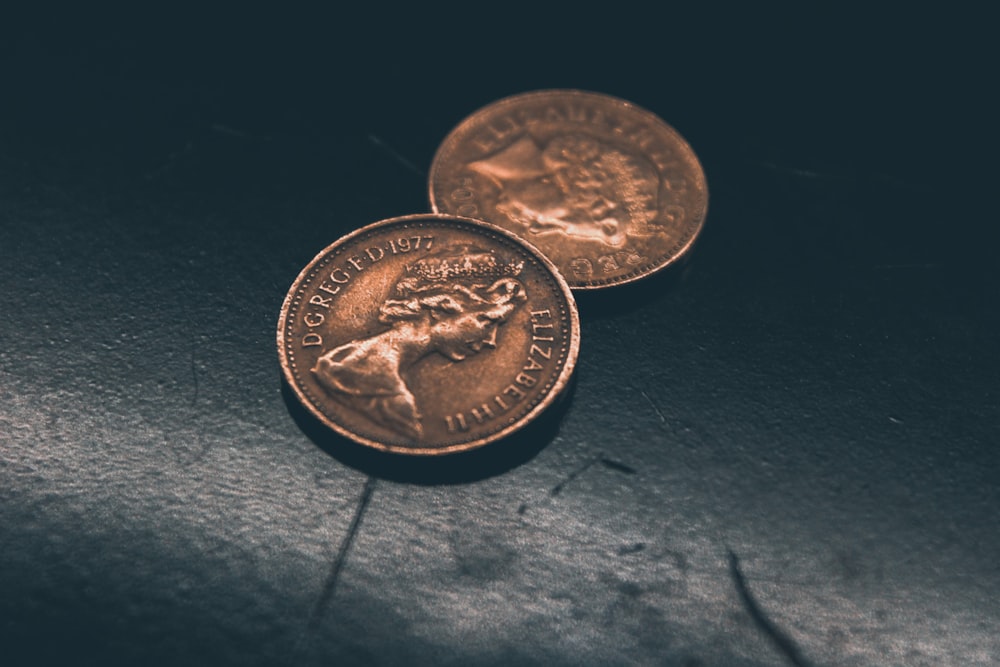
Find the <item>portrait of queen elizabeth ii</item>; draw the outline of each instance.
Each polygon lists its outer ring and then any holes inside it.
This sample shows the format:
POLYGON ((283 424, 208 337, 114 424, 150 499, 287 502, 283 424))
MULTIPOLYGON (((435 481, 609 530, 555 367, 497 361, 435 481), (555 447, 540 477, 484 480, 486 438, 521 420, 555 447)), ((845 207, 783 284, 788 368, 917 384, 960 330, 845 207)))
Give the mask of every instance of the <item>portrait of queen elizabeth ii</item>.
POLYGON ((559 234, 582 240, 596 241, 612 247, 622 246, 630 236, 646 236, 655 232, 650 225, 657 213, 660 184, 656 168, 645 158, 625 152, 597 139, 579 134, 565 134, 554 137, 541 147, 532 137, 524 136, 495 154, 468 164, 468 168, 490 179, 500 189, 495 211, 532 234, 559 234))
POLYGON ((412 438, 419 438, 422 433, 421 415, 415 398, 406 383, 407 370, 428 355, 439 354, 455 363, 497 346, 498 327, 528 298, 524 286, 518 279, 524 264, 466 245, 454 245, 408 264, 379 310, 378 320, 387 329, 372 336, 350 341, 323 353, 312 370, 317 380, 334 399, 360 412, 378 424, 412 438))

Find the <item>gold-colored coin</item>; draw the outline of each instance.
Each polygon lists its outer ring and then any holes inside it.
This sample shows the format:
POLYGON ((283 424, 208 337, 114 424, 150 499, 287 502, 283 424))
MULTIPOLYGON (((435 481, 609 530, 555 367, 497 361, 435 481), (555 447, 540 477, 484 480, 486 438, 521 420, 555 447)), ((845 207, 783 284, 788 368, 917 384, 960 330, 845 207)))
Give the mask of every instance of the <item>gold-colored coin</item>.
POLYGON ((638 280, 675 262, 691 248, 706 218, 708 194, 703 170, 693 150, 675 130, 652 113, 617 98, 583 91, 551 90, 516 95, 488 105, 465 119, 444 139, 433 160, 428 181, 432 210, 483 219, 511 231, 535 245, 561 270, 572 289, 602 288, 638 280))
POLYGON ((575 303, 567 284, 544 256, 506 231, 473 219, 428 213, 385 220, 360 229, 324 249, 299 274, 283 303, 278 326, 278 348, 283 375, 299 399, 317 419, 342 435, 377 449, 409 454, 440 454, 476 448, 511 434, 538 416, 565 389, 574 368, 579 346, 579 321, 575 303))

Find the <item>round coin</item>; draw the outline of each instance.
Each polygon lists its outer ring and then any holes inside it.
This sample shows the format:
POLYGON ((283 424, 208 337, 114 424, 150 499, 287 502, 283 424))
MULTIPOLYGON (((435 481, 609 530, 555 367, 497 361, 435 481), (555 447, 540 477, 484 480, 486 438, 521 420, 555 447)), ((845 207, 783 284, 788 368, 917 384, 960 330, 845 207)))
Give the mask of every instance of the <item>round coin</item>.
POLYGON ((433 159, 429 180, 430 203, 435 211, 483 219, 504 228, 536 245, 562 272, 573 289, 599 288, 632 282, 670 265, 690 249, 705 220, 708 195, 704 174, 697 157, 683 138, 657 116, 629 102, 602 94, 568 90, 548 90, 515 95, 486 106, 462 121, 444 140, 433 159))
POLYGON ((579 321, 574 299, 564 279, 543 255, 504 230, 476 220, 440 214, 423 214, 384 220, 355 231, 323 250, 299 273, 282 306, 278 325, 277 342, 283 375, 301 402, 318 420, 342 435, 376 449, 408 454, 433 455, 473 449, 502 438, 528 424, 553 402, 570 380, 579 348, 579 321))

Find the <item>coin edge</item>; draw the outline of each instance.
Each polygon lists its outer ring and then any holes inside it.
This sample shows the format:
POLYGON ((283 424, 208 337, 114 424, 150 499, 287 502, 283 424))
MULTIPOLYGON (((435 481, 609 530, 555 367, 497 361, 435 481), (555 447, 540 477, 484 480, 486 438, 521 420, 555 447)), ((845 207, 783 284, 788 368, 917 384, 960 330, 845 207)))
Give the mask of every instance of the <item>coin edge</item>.
MULTIPOLYGON (((488 109, 511 105, 528 98, 557 95, 613 101, 635 112, 648 117, 656 124, 663 126, 680 141, 698 167, 702 187, 700 211, 692 231, 677 252, 667 257, 666 261, 653 264, 649 271, 634 270, 619 277, 582 283, 566 279, 571 291, 588 291, 630 284, 651 276, 677 263, 691 251, 704 228, 709 206, 709 190, 704 167, 690 144, 680 132, 655 113, 635 103, 613 95, 580 89, 541 89, 509 95, 482 106, 464 117, 446 134, 434 154, 428 174, 428 194, 432 211, 437 214, 454 215, 440 211, 434 192, 435 173, 439 170, 439 160, 449 140, 457 130, 488 109)), ((531 242, 515 232, 502 227, 500 228, 527 244, 531 242)), ((488 224, 497 225, 492 222, 483 220, 488 224)))

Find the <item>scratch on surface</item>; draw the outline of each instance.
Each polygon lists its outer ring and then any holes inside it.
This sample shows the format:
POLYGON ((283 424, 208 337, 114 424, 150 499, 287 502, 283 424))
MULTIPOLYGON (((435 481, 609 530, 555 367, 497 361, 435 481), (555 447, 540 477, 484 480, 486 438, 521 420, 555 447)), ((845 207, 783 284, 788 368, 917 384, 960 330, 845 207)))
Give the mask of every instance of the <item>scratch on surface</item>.
MULTIPOLYGON (((573 471, 564 479, 553 487, 550 491, 551 496, 559 495, 565 486, 596 464, 600 463, 606 467, 627 474, 636 474, 636 470, 627 465, 608 458, 602 452, 598 454, 573 471)), ((524 512, 519 508, 518 513, 523 514, 524 512)))
POLYGON ((889 421, 896 424, 902 424, 905 423, 901 420, 892 416, 888 416, 889 421))
POLYGON ((636 474, 637 471, 633 468, 627 465, 607 458, 602 455, 599 458, 599 462, 606 467, 626 474, 636 474))
POLYGON ((783 166, 767 161, 759 161, 755 163, 770 170, 786 173, 805 178, 829 178, 829 175, 799 168, 783 166))
POLYGON ((589 460, 584 464, 572 472, 564 479, 556 485, 550 490, 550 495, 555 496, 559 494, 568 483, 572 481, 599 461, 602 457, 602 455, 598 455, 589 460))
POLYGON ((751 594, 747 586, 746 581, 739 567, 739 559, 732 550, 728 550, 730 574, 741 600, 752 619, 761 631, 770 638, 790 663, 796 667, 808 667, 807 663, 792 640, 773 623, 765 614, 751 594))
POLYGON ((659 418, 663 424, 667 424, 665 417, 645 391, 640 390, 641 395, 645 398, 659 418))
POLYGON ((360 525, 375 488, 376 480, 372 477, 368 477, 359 498, 353 519, 342 542, 329 572, 324 582, 319 596, 310 613, 308 620, 292 654, 293 657, 297 657, 306 640, 318 627, 325 609, 333 598, 341 573, 354 540, 359 530, 360 525))
POLYGON ((644 550, 646 545, 643 543, 639 542, 631 545, 619 547, 617 551, 617 555, 627 555, 637 553, 644 550))
POLYGON ((380 148, 401 164, 422 177, 427 175, 410 161, 401 155, 389 146, 377 136, 373 134, 369 134, 368 139, 376 146, 380 148))

